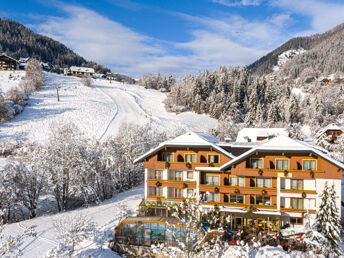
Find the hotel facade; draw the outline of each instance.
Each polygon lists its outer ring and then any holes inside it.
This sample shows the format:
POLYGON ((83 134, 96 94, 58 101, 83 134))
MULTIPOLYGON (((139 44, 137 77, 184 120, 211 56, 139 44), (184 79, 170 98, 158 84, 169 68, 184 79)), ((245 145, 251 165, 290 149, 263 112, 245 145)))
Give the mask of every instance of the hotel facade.
POLYGON ((255 228, 269 232, 274 232, 288 224, 295 227, 302 226, 306 223, 306 218, 311 224, 314 220, 316 213, 321 201, 320 196, 326 184, 335 186, 337 207, 339 215, 341 211, 341 181, 344 164, 330 157, 324 149, 306 142, 290 139, 283 131, 274 136, 272 132, 265 132, 261 135, 255 134, 253 138, 245 137, 247 141, 221 142, 217 139, 204 133, 189 132, 174 139, 164 142, 135 160, 134 162, 144 162, 145 174, 145 198, 139 206, 139 216, 160 217, 171 217, 171 210, 178 208, 182 202, 189 198, 201 200, 204 215, 202 219, 206 222, 208 214, 216 210, 232 229, 240 229, 244 227, 255 228))

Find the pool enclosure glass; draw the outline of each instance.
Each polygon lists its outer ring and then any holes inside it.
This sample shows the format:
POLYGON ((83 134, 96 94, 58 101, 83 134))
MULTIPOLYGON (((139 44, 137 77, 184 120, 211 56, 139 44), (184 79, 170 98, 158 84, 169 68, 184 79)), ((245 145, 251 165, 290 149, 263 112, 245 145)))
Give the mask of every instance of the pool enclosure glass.
POLYGON ((154 221, 147 221, 143 222, 137 221, 123 221, 116 227, 115 232, 115 241, 122 244, 131 245, 136 245, 151 246, 152 244, 156 244, 163 243, 167 246, 177 246, 181 243, 192 245, 202 238, 202 234, 200 230, 196 228, 189 228, 183 225, 167 223, 168 222, 154 221))

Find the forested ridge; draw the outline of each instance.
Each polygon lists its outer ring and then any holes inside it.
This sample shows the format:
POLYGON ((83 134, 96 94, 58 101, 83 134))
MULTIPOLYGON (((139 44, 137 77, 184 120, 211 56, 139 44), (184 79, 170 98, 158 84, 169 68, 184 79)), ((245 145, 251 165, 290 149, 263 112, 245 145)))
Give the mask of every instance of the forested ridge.
MULTIPOLYGON (((258 75, 265 75, 272 72, 274 67, 277 63, 279 55, 288 50, 302 48, 306 50, 310 50, 314 48, 316 52, 330 53, 327 48, 331 46, 331 42, 335 42, 339 44, 343 47, 343 42, 338 41, 338 37, 344 34, 344 24, 341 24, 326 32, 321 34, 317 34, 310 36, 302 37, 298 37, 291 39, 282 45, 248 66, 248 70, 252 73, 258 75), (319 47, 317 46, 322 45, 319 47)), ((322 56, 321 58, 315 54, 315 56, 319 64, 320 64, 327 59, 326 55, 322 56)), ((332 51, 330 52, 334 53, 337 51, 332 51)))
POLYGON ((5 18, 0 18, 0 53, 4 52, 11 57, 18 59, 21 57, 28 57, 37 59, 43 62, 46 62, 61 68, 73 66, 93 67, 97 72, 107 73, 105 72, 110 72, 110 69, 91 61, 87 61, 82 57, 75 53, 64 45, 57 41, 45 36, 35 33, 18 22, 5 18))

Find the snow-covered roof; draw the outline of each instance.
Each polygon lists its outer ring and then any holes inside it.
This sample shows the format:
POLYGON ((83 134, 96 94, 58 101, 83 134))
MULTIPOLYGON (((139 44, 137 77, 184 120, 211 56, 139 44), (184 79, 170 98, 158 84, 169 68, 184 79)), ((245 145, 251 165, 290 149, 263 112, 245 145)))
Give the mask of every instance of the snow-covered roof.
POLYGON ((344 163, 342 163, 323 152, 320 149, 302 141, 296 140, 284 135, 280 135, 275 137, 270 140, 266 141, 252 149, 251 149, 232 160, 228 162, 219 168, 219 170, 225 170, 232 165, 245 159, 251 155, 256 152, 297 152, 307 152, 313 153, 318 156, 321 157, 329 162, 342 169, 344 169, 344 163))
POLYGON ((14 61, 18 62, 16 59, 9 56, 5 53, 1 53, 3 54, 0 54, 0 56, 4 56, 14 61))
POLYGON ((331 130, 339 130, 343 132, 344 130, 344 128, 339 124, 332 123, 330 124, 324 128, 319 131, 316 135, 316 138, 318 138, 323 135, 326 131, 331 130))
POLYGON ((29 57, 25 57, 27 58, 21 57, 20 57, 19 61, 20 63, 24 63, 29 62, 27 61, 31 58, 29 57))
POLYGON ((94 69, 93 68, 83 67, 71 66, 70 69, 71 72, 76 72, 91 73, 95 73, 94 69))
POLYGON ((144 160, 146 158, 154 154, 160 150, 166 147, 210 147, 227 156, 227 157, 234 158, 234 156, 226 151, 220 147, 216 145, 216 144, 220 143, 218 139, 212 136, 202 132, 194 132, 190 131, 171 140, 168 140, 162 143, 157 147, 151 150, 134 160, 134 163, 140 162, 144 160))
POLYGON ((238 132, 238 136, 237 137, 236 142, 257 142, 257 137, 268 137, 282 135, 288 136, 288 131, 284 128, 244 128, 238 132))

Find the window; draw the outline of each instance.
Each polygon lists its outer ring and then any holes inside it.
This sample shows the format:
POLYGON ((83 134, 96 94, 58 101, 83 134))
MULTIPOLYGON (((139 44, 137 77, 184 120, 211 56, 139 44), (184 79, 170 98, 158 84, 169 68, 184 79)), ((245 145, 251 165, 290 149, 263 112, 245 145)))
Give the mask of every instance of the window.
POLYGON ((154 173, 153 178, 156 179, 162 179, 162 171, 160 170, 155 170, 154 173))
POLYGON ((262 159, 251 159, 251 168, 262 168, 262 159))
POLYGON ((211 163, 219 163, 219 155, 208 155, 208 162, 211 163))
POLYGON ((163 196, 163 188, 161 187, 155 187, 154 190, 154 196, 163 196))
POLYGON ((175 188, 175 197, 180 198, 184 197, 183 196, 183 189, 181 188, 175 188))
POLYGON ((290 223, 293 224, 301 224, 302 226, 303 222, 303 218, 301 217, 290 217, 290 223))
POLYGON ((175 180, 180 181, 184 180, 183 179, 183 171, 175 171, 175 180))
POLYGON ((230 185, 233 186, 244 186, 244 177, 232 177, 231 175, 230 180, 230 185))
POLYGON ((256 178, 256 183, 257 181, 256 187, 261 187, 270 188, 271 186, 271 178, 256 178))
POLYGON ((194 194, 194 190, 192 189, 188 189, 187 192, 187 197, 190 198, 194 197, 193 194, 194 194))
POLYGON ((206 181, 205 183, 209 185, 219 185, 219 176, 212 176, 206 175, 206 181))
POLYGON ((173 153, 163 153, 163 161, 172 162, 173 162, 173 153))
POLYGON ((206 194, 206 201, 213 202, 219 202, 219 193, 210 193, 206 194))
POLYGON ((244 197, 243 195, 239 195, 231 194, 230 197, 230 203, 243 203, 244 201, 244 197))
POLYGON ((256 195, 256 204, 261 205, 270 205, 271 203, 270 201, 271 197, 269 196, 260 195, 256 195))
POLYGON ((196 162, 196 155, 194 154, 185 154, 185 162, 194 163, 196 162))
POLYGON ((291 189, 294 190, 302 190, 303 188, 303 180, 301 179, 292 179, 291 182, 291 189))
POLYGON ((193 179, 193 171, 187 171, 187 179, 193 179))
POLYGON ((295 198, 291 198, 291 208, 294 209, 303 209, 303 199, 295 198))
POLYGON ((288 160, 286 159, 279 159, 281 160, 276 160, 276 169, 283 170, 281 169, 286 170, 288 169, 288 160))
POLYGON ((314 160, 303 160, 303 170, 316 170, 316 161, 314 160))

